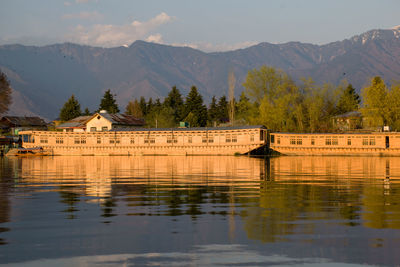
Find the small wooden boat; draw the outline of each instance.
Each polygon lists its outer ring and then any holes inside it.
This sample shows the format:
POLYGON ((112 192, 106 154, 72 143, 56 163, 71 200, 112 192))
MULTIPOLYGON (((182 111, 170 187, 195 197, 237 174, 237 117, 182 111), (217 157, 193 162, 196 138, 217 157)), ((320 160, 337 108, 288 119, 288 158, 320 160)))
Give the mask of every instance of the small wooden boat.
POLYGON ((6 155, 7 156, 46 156, 51 154, 50 151, 45 150, 41 147, 36 147, 32 148, 16 148, 10 149, 6 155))

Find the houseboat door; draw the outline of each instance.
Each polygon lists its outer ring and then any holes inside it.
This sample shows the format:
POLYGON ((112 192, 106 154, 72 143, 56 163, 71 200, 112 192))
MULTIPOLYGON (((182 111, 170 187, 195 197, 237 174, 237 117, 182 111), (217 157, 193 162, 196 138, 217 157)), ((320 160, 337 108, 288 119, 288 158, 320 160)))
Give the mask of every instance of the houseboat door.
POLYGON ((386 136, 385 139, 386 148, 389 148, 389 136, 386 136))

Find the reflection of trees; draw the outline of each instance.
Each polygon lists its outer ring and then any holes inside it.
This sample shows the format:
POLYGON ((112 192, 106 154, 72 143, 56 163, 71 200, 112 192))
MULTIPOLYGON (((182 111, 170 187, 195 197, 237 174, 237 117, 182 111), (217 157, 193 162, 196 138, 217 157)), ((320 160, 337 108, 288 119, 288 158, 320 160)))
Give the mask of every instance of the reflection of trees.
POLYGON ((79 196, 79 194, 71 191, 70 192, 71 188, 63 186, 61 186, 60 189, 61 190, 59 193, 61 198, 60 202, 66 204, 67 208, 62 211, 68 214, 67 217, 69 219, 76 219, 75 212, 80 211, 76 208, 76 204, 80 201, 79 196))
MULTIPOLYGON (((5 157, 0 159, 0 234, 3 232, 9 231, 9 228, 1 227, 1 223, 5 223, 10 221, 11 206, 10 203, 9 196, 12 191, 14 184, 14 177, 16 177, 14 172, 19 169, 17 165, 20 163, 18 160, 11 160, 5 157)), ((5 240, 0 237, 0 245, 8 244, 5 240)))

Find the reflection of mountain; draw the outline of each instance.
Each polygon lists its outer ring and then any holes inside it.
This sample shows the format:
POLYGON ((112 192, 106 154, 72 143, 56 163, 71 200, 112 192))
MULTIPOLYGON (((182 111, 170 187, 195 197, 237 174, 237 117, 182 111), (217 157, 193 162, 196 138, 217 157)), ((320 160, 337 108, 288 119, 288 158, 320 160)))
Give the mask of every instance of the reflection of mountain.
MULTIPOLYGON (((249 206, 244 214, 245 228, 249 238, 269 242, 286 239, 295 234, 313 235, 318 233, 318 227, 325 220, 335 220, 341 225, 355 226, 360 224, 372 228, 383 228, 400 229, 400 206, 397 193, 400 189, 400 158, 354 157, 281 157, 270 159, 270 176, 272 180, 261 183, 259 199, 252 199, 254 206, 247 204, 249 206)), ((242 200, 249 202, 248 198, 242 200)))

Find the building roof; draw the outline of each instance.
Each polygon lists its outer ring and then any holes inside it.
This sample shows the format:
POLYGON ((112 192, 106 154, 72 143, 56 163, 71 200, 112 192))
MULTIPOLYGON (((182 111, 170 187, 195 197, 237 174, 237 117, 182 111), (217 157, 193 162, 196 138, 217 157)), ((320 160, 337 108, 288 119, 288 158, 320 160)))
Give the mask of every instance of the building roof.
POLYGON ((44 127, 48 125, 46 123, 42 118, 38 117, 30 117, 22 116, 24 117, 14 116, 5 116, 1 118, 1 122, 4 124, 8 125, 11 127, 31 126, 39 126, 44 127))
POLYGON ((362 113, 358 111, 351 111, 349 112, 335 116, 334 118, 342 118, 357 117, 362 117, 362 113))
POLYGON ((136 126, 141 126, 145 125, 145 121, 143 119, 139 119, 131 115, 123 114, 118 114, 102 113, 98 113, 94 115, 100 115, 107 119, 108 120, 113 124, 117 125, 136 126))
POLYGON ((58 125, 57 128, 85 128, 86 126, 87 121, 88 121, 94 116, 80 116, 58 125))
POLYGON ((113 125, 132 126, 143 126, 145 123, 143 119, 139 119, 134 117, 134 116, 123 114, 118 114, 100 113, 96 113, 96 114, 89 116, 80 116, 78 117, 63 123, 57 126, 57 128, 86 128, 86 125, 91 119, 96 117, 100 115, 101 116, 110 121, 113 125))

